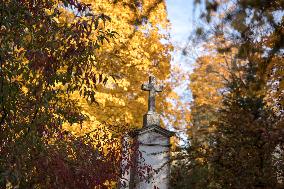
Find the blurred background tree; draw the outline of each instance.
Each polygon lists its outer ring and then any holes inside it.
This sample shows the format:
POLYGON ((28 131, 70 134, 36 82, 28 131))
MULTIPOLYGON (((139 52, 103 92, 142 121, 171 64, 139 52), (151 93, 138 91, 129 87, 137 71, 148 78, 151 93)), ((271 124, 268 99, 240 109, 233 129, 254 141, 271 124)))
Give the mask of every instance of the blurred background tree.
MULTIPOLYGON (((178 159, 182 159, 174 166, 173 177, 173 187, 179 188, 283 188, 283 113, 283 36, 284 6, 283 1, 231 1, 227 0, 221 1, 207 0, 195 2, 203 8, 200 15, 204 22, 196 30, 196 34, 191 42, 200 42, 206 53, 196 60, 195 67, 191 75, 190 86, 193 98, 191 109, 191 119, 189 133, 189 144, 179 155, 178 159)), ((187 47, 183 50, 187 55, 187 47)))

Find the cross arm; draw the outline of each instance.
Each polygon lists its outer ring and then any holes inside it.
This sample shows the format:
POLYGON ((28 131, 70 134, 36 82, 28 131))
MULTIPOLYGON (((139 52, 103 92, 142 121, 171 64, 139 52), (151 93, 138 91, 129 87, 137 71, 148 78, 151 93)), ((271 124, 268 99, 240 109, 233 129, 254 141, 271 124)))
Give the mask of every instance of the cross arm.
POLYGON ((142 84, 141 89, 145 91, 149 91, 150 89, 150 88, 149 84, 142 84))
POLYGON ((158 85, 156 86, 155 87, 155 91, 158 92, 162 92, 164 87, 163 85, 158 85))

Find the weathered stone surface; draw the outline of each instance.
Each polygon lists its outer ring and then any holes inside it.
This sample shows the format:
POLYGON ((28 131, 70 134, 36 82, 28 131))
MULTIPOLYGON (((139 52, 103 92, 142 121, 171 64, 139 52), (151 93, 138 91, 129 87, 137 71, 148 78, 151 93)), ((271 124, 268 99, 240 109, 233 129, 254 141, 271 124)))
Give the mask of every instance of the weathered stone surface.
MULTIPOLYGON (((153 132, 158 133, 163 136, 168 138, 172 136, 174 136, 175 133, 166 129, 163 128, 157 125, 152 125, 148 127, 142 127, 144 128, 134 130, 133 132, 129 133, 129 136, 133 138, 138 137, 136 136, 141 135, 148 132, 153 132)), ((151 140, 148 142, 152 142, 151 140)))
POLYGON ((155 112, 155 97, 157 92, 162 92, 163 88, 163 86, 161 85, 156 85, 156 78, 154 76, 150 76, 149 79, 149 83, 145 84, 143 84, 141 88, 145 91, 149 91, 148 106, 148 112, 155 112))
POLYGON ((139 178, 136 174, 132 181, 133 182, 133 189, 153 189, 156 187, 160 189, 169 189, 170 157, 170 142, 169 137, 156 132, 156 130, 148 130, 145 132, 141 132, 137 137, 138 143, 139 141, 139 146, 138 150, 143 154, 138 158, 137 162, 138 166, 149 165, 151 166, 152 170, 149 175, 149 177, 143 179, 139 178))
POLYGON ((160 115, 155 112, 149 112, 143 116, 143 126, 145 127, 152 126, 156 126, 154 125, 160 126, 160 115))

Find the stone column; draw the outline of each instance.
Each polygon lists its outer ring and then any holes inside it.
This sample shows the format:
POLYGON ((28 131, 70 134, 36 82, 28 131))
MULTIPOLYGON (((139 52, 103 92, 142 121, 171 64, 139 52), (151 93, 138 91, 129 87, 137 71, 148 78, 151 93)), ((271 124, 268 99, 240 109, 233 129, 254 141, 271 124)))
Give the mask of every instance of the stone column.
POLYGON ((173 134, 173 133, 158 126, 150 126, 152 127, 143 128, 137 131, 132 135, 134 139, 138 142, 138 151, 139 155, 136 156, 136 169, 133 169, 134 173, 130 182, 133 189, 154 189, 155 187, 161 189, 169 189, 170 164, 170 138, 173 134), (144 175, 141 178, 141 172, 145 171, 144 175))

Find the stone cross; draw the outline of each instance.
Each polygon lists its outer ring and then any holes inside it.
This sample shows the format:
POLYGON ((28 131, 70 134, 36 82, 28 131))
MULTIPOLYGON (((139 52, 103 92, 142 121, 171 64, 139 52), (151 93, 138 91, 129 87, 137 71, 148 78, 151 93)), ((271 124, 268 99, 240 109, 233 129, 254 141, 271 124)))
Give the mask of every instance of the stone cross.
POLYGON ((149 79, 149 83, 145 84, 143 84, 141 88, 145 91, 149 91, 148 106, 148 112, 155 112, 155 97, 157 92, 162 92, 163 88, 163 86, 161 85, 156 85, 156 78, 154 76, 150 76, 149 79))

